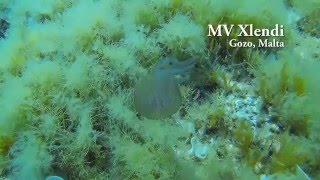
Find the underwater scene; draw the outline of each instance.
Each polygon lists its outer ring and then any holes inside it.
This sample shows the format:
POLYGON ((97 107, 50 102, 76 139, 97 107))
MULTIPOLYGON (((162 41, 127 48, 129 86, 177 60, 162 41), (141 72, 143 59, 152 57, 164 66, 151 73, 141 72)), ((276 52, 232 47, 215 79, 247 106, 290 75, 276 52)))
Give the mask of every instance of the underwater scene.
POLYGON ((301 180, 320 179, 320 0, 93 0, 0 0, 0 180, 198 180, 301 180))

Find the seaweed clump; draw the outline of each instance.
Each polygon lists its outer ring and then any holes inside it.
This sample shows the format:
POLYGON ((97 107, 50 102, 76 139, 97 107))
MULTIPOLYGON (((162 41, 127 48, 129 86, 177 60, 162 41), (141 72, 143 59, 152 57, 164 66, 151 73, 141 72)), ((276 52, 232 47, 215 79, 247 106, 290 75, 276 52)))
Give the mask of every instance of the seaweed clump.
POLYGON ((299 29, 304 32, 310 34, 310 35, 315 37, 320 38, 320 18, 319 20, 320 12, 320 8, 315 9, 315 10, 308 14, 297 22, 299 29))

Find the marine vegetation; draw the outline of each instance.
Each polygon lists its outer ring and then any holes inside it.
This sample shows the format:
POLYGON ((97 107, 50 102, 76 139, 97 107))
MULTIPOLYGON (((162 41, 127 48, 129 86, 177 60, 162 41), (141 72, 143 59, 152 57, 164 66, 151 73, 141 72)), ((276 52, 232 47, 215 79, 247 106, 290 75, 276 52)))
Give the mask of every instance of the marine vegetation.
POLYGON ((320 179, 320 109, 320 60, 319 17, 320 1, 312 0, 168 0, 0 0, 0 179, 49 179, 138 179, 202 179, 320 179), (238 31, 233 31, 230 36, 208 37, 208 23, 215 27, 221 24, 253 24, 257 28, 269 29, 281 25, 284 31, 284 37, 237 36, 238 31), (228 42, 232 39, 257 43, 260 38, 283 42, 286 47, 230 47, 228 42))

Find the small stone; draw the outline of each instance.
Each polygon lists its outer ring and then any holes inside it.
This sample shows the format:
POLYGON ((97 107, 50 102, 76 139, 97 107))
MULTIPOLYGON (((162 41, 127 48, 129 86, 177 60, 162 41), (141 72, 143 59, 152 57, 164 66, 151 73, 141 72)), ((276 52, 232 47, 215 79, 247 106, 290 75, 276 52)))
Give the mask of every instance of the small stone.
POLYGON ((256 162, 254 169, 256 174, 257 172, 257 174, 261 173, 262 165, 259 161, 257 164, 256 162))

